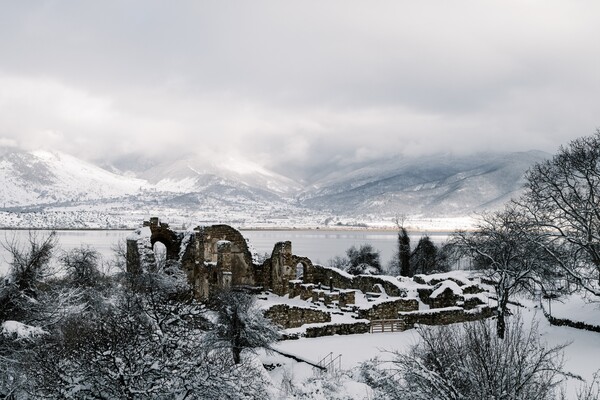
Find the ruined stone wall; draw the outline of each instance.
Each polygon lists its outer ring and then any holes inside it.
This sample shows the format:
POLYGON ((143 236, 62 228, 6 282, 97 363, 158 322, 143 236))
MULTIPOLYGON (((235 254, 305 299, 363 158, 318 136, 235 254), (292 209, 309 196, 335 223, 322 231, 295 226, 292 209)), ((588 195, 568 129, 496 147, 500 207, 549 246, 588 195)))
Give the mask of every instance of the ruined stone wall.
MULTIPOLYGON (((344 289, 357 289, 363 292, 373 292, 375 285, 381 285, 389 296, 400 297, 407 295, 404 291, 392 282, 374 275, 369 275, 349 276, 335 269, 317 265, 313 267, 312 281, 309 283, 320 284, 328 286, 331 278, 334 287, 344 289)), ((310 282, 305 280, 305 283, 310 282)))
POLYGON ((427 300, 430 307, 434 309, 439 308, 443 308, 455 306, 464 303, 464 297, 460 295, 457 295, 448 289, 441 294, 436 297, 431 297, 427 300))
POLYGON ((374 304, 370 309, 358 309, 358 315, 360 318, 372 320, 389 319, 397 319, 400 311, 401 312, 415 311, 419 309, 419 302, 415 299, 399 299, 392 300, 374 304))
POLYGON ((359 275, 354 278, 353 280, 355 287, 353 287, 360 290, 363 292, 371 292, 376 285, 381 285, 384 289, 387 295, 397 297, 401 297, 406 296, 405 290, 390 282, 377 276, 359 275))
POLYGON ((296 279, 296 266, 293 262, 292 246, 290 241, 284 241, 275 244, 271 257, 268 261, 269 265, 270 273, 268 277, 268 287, 276 294, 281 296, 288 293, 288 281, 296 279))
POLYGON ((128 272, 133 273, 137 273, 141 272, 141 263, 140 256, 138 248, 138 241, 136 240, 128 239, 126 242, 127 251, 126 266, 128 272))
POLYGON ((495 314, 495 309, 487 306, 481 306, 472 310, 465 310, 459 307, 452 307, 426 311, 412 312, 400 312, 397 318, 403 320, 407 329, 413 328, 415 324, 434 325, 445 325, 462 322, 475 321, 491 317, 495 314))
POLYGON ((303 280, 306 283, 320 284, 323 286, 329 286, 331 281, 334 287, 344 289, 349 289, 353 288, 353 278, 335 269, 321 266, 319 265, 315 265, 312 277, 312 281, 303 280))
POLYGON ((331 315, 328 313, 320 310, 307 308, 294 307, 284 304, 277 304, 265 311, 264 315, 274 323, 285 329, 290 328, 296 328, 305 324, 316 323, 323 323, 331 321, 331 315))
POLYGON ((252 259, 247 243, 239 231, 227 225, 215 225, 208 227, 197 227, 190 246, 192 254, 188 259, 193 260, 194 277, 192 280, 197 297, 206 298, 219 291, 234 286, 247 285, 252 286, 256 284, 252 259))
MULTIPOLYGON (((232 256, 238 258, 240 263, 250 266, 252 265, 252 256, 250 252, 246 241, 239 231, 227 225, 214 225, 212 226, 195 228, 202 237, 201 240, 203 260, 207 262, 217 262, 218 256, 218 250, 217 243, 224 240, 231 242, 231 248, 232 256)), ((254 276, 251 272, 250 276, 254 276)))
POLYGON ((289 281, 288 286, 289 297, 292 298, 299 296, 301 300, 307 300, 312 298, 312 292, 316 287, 316 285, 311 283, 303 283, 303 281, 297 280, 289 281))
POLYGON ((292 255, 291 265, 297 267, 298 265, 302 265, 302 281, 309 283, 314 281, 314 266, 312 262, 309 258, 292 255))

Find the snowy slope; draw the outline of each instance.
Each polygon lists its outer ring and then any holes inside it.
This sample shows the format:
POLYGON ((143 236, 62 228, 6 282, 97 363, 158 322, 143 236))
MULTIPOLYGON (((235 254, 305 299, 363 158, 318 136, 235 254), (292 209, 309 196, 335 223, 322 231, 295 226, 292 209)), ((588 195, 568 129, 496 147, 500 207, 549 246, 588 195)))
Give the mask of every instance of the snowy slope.
POLYGON ((154 167, 139 175, 155 185, 158 190, 182 192, 195 192, 202 191, 217 184, 224 186, 241 186, 285 196, 293 195, 301 189, 300 184, 291 179, 278 174, 263 167, 253 162, 229 157, 220 161, 218 164, 195 156, 189 156, 180 160, 164 163, 154 167))
POLYGON ((308 207, 328 208, 343 213, 368 214, 381 214, 397 212, 408 214, 439 215, 467 215, 471 212, 497 208, 519 192, 523 183, 523 175, 530 166, 548 157, 546 153, 532 151, 523 153, 514 153, 503 155, 484 154, 462 157, 447 155, 414 159, 389 159, 373 163, 342 174, 335 172, 319 179, 300 196, 302 204, 308 207))
POLYGON ((549 157, 546 153, 537 152, 515 153, 501 155, 487 154, 464 156, 441 155, 416 158, 390 158, 359 164, 325 168, 302 184, 250 161, 228 158, 217 163, 194 156, 188 156, 172 161, 148 162, 149 168, 136 173, 137 179, 116 169, 106 170, 63 153, 43 151, 28 152, 0 149, 0 208, 6 209, 44 205, 46 211, 75 209, 128 215, 152 207, 180 214, 185 211, 222 215, 219 221, 226 222, 233 218, 253 224, 270 220, 305 222, 317 223, 338 218, 354 223, 359 219, 371 223, 390 220, 390 216, 401 213, 413 216, 429 217, 467 216, 476 211, 499 208, 509 199, 518 193, 523 183, 523 173, 534 163, 549 157))
POLYGON ((28 205, 60 203, 66 202, 113 198, 137 193, 141 189, 145 188, 149 185, 143 180, 117 175, 91 164, 64 153, 43 151, 32 152, 12 151, 0 156, 0 199, 3 207, 15 207, 28 205))

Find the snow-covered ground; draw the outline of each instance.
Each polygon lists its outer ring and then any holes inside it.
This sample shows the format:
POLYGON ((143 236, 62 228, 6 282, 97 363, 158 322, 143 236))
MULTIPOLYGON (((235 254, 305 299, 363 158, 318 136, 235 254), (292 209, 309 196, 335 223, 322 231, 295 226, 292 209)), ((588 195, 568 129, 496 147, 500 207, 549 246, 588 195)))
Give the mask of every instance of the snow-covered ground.
MULTIPOLYGON (((227 224, 245 229, 281 229, 380 230, 393 231, 398 230, 391 217, 376 215, 363 215, 355 217, 338 216, 332 217, 329 213, 293 207, 280 203, 252 203, 220 204, 215 200, 203 199, 204 204, 196 209, 174 207, 172 204, 161 204, 162 198, 151 198, 144 202, 131 198, 122 197, 100 202, 91 201, 57 206, 40 206, 39 209, 32 208, 26 212, 0 211, 0 228, 41 229, 134 229, 143 221, 155 216, 175 227, 220 224, 227 224)), ((445 233, 451 233, 458 229, 463 230, 472 229, 475 221, 474 216, 430 218, 415 216, 406 221, 405 226, 409 231, 445 233)))
MULTIPOLYGON (((323 388, 317 371, 309 364, 294 361, 275 353, 269 354, 261 353, 260 358, 264 364, 281 364, 270 372, 277 395, 282 399, 289 395, 286 382, 292 381, 307 398, 364 399, 373 399, 372 394, 366 386, 356 381, 358 366, 363 362, 375 357, 387 359, 392 356, 389 351, 406 351, 420 339, 414 329, 402 332, 390 333, 372 333, 343 336, 334 336, 282 341, 276 344, 274 348, 285 353, 294 355, 305 360, 316 363, 331 353, 334 358, 341 355, 339 365, 342 369, 334 372, 332 378, 337 388, 335 394, 327 392, 327 388, 323 388)), ((592 380, 594 372, 600 369, 600 333, 591 332, 567 327, 551 326, 544 317, 538 301, 523 298, 518 301, 526 307, 512 307, 514 312, 520 312, 526 325, 536 322, 542 340, 553 346, 570 342, 564 352, 565 370, 580 376, 588 382, 592 380)), ((575 313, 583 306, 579 300, 561 304, 561 311, 573 319, 577 315, 585 318, 584 322, 592 323, 592 320, 597 319, 598 309, 590 305, 586 313, 575 313)), ((567 399, 575 399, 580 382, 576 380, 569 380, 566 385, 567 399)), ((553 304, 553 316, 556 309, 553 304)))
POLYGON ((549 301, 545 300, 543 304, 546 311, 550 313, 553 317, 561 319, 568 319, 576 322, 581 321, 591 325, 600 326, 600 303, 597 299, 589 298, 593 296, 582 296, 575 294, 573 295, 563 296, 549 301))

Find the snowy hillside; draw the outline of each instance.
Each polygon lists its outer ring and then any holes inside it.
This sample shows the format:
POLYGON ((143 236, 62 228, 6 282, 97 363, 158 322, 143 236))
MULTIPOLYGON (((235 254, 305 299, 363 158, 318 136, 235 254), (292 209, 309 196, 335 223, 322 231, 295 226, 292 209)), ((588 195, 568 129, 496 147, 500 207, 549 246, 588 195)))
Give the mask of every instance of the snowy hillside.
POLYGON ((156 186, 157 190, 180 192, 192 192, 205 191, 209 186, 213 188, 217 185, 236 187, 241 186, 248 188, 260 189, 264 192, 271 192, 279 195, 290 196, 301 190, 301 185, 293 180, 278 174, 252 162, 233 158, 224 159, 219 165, 199 157, 189 156, 180 160, 160 164, 139 175, 156 186))
POLYGON ((7 152, 0 157, 0 197, 3 208, 80 201, 113 198, 136 193, 148 186, 147 182, 138 179, 117 175, 91 164, 64 153, 43 151, 25 152, 7 152))
POLYGON ((523 153, 513 153, 505 155, 484 154, 464 157, 446 156, 427 157, 416 159, 388 159, 352 170, 342 174, 335 172, 319 179, 306 191, 301 195, 301 202, 308 207, 330 209, 340 213, 371 214, 385 214, 394 210, 407 214, 442 215, 466 215, 472 212, 487 209, 496 209, 519 192, 522 186, 524 173, 531 165, 548 157, 546 153, 532 151, 523 153))
MULTIPOLYGON (((168 214, 196 220, 255 226, 317 226, 330 224, 379 226, 398 213, 420 218, 443 217, 464 217, 485 209, 496 209, 518 193, 523 183, 523 173, 534 163, 549 157, 543 152, 514 153, 501 155, 485 154, 466 156, 441 155, 418 158, 389 158, 361 164, 350 164, 340 168, 330 165, 301 183, 249 161, 226 159, 220 165, 191 155, 174 161, 148 162, 147 169, 126 172, 103 163, 110 171, 63 153, 43 151, 28 152, 3 149, 0 153, 0 207, 6 211, 26 210, 65 215, 70 211, 92 215, 103 214, 102 221, 119 220, 119 227, 128 219, 168 214)), ((10 227, 28 227, 13 221, 27 221, 16 214, 0 219, 0 225, 10 227)), ((76 227, 73 222, 82 218, 66 219, 64 227, 76 227)), ((95 226, 94 221, 86 221, 81 227, 95 226)))

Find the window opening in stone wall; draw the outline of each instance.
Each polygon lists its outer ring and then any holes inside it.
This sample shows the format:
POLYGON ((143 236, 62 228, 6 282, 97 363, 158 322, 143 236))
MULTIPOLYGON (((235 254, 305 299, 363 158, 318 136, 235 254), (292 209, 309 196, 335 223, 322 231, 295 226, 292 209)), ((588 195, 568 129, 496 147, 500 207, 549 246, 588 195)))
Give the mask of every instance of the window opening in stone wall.
POLYGON ((296 267, 296 279, 303 279, 304 275, 304 266, 302 263, 298 263, 296 267))
POLYGON ((166 265, 167 254, 167 250, 166 246, 162 242, 158 241, 153 245, 154 256, 155 255, 156 264, 159 269, 163 269, 166 265))

